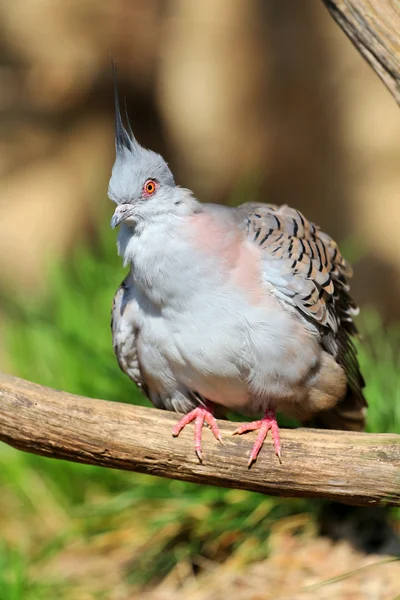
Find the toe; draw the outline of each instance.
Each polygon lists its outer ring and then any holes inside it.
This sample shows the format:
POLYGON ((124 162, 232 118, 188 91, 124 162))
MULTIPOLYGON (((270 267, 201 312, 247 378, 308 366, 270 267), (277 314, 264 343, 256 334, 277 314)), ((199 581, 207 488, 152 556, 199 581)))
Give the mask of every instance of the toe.
POLYGON ((240 435, 247 432, 254 431, 260 429, 262 422, 261 420, 257 421, 256 421, 240 425, 237 429, 233 431, 231 435, 240 435))

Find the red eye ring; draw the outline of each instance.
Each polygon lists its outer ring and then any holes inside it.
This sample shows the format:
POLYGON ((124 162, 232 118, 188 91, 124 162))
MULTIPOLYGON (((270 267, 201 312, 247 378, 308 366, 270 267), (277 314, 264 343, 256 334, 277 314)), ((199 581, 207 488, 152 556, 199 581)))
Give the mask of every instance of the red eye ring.
POLYGON ((150 179, 145 182, 145 183, 143 187, 143 193, 145 197, 148 197, 154 194, 157 188, 157 184, 155 180, 150 179))

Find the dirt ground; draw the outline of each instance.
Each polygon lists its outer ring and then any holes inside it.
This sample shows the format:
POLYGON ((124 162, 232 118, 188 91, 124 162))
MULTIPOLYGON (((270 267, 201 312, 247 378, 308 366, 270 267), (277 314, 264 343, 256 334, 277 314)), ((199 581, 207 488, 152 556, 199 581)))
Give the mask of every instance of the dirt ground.
POLYGON ((233 597, 237 600, 267 600, 271 599, 290 600, 400 600, 400 560, 390 557, 362 554, 353 549, 347 542, 333 542, 326 538, 310 538, 284 533, 276 535, 270 542, 271 553, 268 559, 241 569, 234 558, 221 565, 209 565, 200 576, 195 577, 190 567, 180 564, 157 588, 134 596, 132 600, 223 600, 233 597))

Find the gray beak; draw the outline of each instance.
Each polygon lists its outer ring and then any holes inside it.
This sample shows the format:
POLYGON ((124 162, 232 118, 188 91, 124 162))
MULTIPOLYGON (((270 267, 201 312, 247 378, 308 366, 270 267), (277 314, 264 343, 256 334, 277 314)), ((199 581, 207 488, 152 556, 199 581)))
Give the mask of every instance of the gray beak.
POLYGON ((133 217, 133 207, 128 204, 121 204, 117 206, 117 207, 111 220, 111 226, 113 229, 118 226, 122 222, 133 217))

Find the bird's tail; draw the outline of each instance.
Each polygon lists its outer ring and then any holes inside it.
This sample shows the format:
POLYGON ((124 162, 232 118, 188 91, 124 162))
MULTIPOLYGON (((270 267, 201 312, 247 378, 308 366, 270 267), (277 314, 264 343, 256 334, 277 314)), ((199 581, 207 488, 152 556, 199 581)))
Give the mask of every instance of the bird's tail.
POLYGON ((311 421, 303 424, 307 426, 328 429, 354 431, 364 431, 366 424, 367 403, 361 391, 354 391, 348 386, 346 395, 337 405, 330 409, 322 411, 313 417, 311 421))

